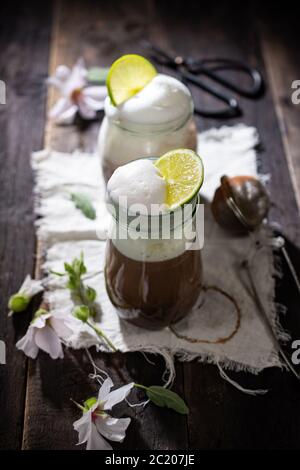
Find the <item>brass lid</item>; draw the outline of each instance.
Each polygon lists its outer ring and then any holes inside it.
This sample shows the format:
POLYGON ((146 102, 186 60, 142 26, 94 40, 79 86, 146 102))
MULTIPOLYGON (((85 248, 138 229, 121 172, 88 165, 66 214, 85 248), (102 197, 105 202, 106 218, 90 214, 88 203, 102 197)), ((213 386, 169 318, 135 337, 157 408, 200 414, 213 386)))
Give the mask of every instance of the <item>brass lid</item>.
POLYGON ((270 202, 268 194, 263 184, 257 179, 251 176, 241 176, 229 177, 225 175, 221 177, 221 185, 220 187, 225 201, 228 208, 232 211, 235 216, 246 229, 251 231, 260 225, 265 217, 266 217, 270 207, 270 202))

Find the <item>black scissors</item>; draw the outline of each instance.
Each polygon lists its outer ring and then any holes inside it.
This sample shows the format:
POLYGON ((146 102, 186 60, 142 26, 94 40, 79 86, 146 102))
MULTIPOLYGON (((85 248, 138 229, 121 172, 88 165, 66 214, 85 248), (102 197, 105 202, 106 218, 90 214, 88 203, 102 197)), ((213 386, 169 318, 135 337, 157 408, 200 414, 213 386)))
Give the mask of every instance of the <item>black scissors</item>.
POLYGON ((190 57, 184 58, 181 56, 172 56, 164 50, 157 46, 147 41, 143 41, 143 46, 149 50, 151 58, 160 65, 172 68, 180 77, 184 82, 193 84, 216 98, 227 105, 225 109, 217 111, 202 110, 195 108, 195 112, 199 115, 212 118, 223 118, 223 119, 236 117, 242 115, 242 111, 236 99, 217 90, 200 79, 198 75, 203 75, 218 83, 241 96, 251 99, 257 99, 263 94, 264 88, 264 83, 262 75, 258 70, 247 65, 242 62, 230 59, 223 58, 205 59, 195 59, 190 57), (230 81, 217 73, 215 73, 223 70, 240 71, 248 75, 252 81, 252 87, 245 89, 230 81))

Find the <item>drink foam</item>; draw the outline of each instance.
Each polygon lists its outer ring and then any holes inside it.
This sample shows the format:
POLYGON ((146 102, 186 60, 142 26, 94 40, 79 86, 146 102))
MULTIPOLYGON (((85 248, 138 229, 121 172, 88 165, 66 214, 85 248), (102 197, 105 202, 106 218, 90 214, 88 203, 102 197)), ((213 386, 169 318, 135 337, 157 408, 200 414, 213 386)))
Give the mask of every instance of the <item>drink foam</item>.
POLYGON ((177 79, 163 74, 158 74, 138 93, 117 107, 113 106, 109 97, 105 101, 105 111, 106 115, 122 124, 122 122, 130 122, 141 125, 160 125, 166 123, 175 122, 188 117, 193 111, 193 105, 191 95, 187 87, 177 79))
MULTIPOLYGON (((112 234, 115 229, 114 235, 111 237, 113 243, 120 253, 134 260, 144 262, 160 262, 172 259, 184 253, 186 248, 186 240, 182 231, 182 227, 180 223, 175 231, 170 224, 170 213, 165 203, 166 199, 166 183, 159 173, 159 171, 154 165, 152 159, 138 159, 116 169, 109 181, 107 187, 108 199, 117 206, 125 209, 126 213, 142 214, 139 219, 142 223, 147 221, 149 215, 157 218, 159 212, 164 219, 167 227, 170 231, 170 235, 163 239, 156 233, 147 234, 147 238, 143 238, 144 232, 141 236, 138 231, 126 226, 127 218, 124 223, 113 220, 112 234), (173 231, 173 237, 170 236, 173 231), (178 236, 174 236, 175 232, 178 236)), ((185 226, 185 236, 193 230, 192 219, 185 226)))
MULTIPOLYGON (((108 196, 111 201, 118 205, 122 205, 123 200, 126 203, 128 212, 132 206, 137 204, 141 207, 138 208, 139 213, 146 215, 151 215, 151 205, 164 206, 166 199, 166 183, 151 160, 147 159, 138 159, 116 169, 108 182, 107 189, 108 196)), ((137 206, 133 209, 136 213, 137 206)))

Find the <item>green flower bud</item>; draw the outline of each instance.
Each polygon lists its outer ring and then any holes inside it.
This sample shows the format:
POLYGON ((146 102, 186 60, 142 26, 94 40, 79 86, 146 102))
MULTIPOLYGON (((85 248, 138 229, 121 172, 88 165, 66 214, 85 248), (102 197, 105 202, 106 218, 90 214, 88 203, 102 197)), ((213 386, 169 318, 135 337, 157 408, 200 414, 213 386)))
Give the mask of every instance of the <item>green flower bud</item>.
POLYGON ((28 296, 21 293, 16 293, 10 297, 8 304, 8 307, 11 311, 16 312, 23 312, 27 308, 30 301, 31 300, 28 296))
POLYGON ((97 399, 96 397, 92 397, 88 399, 84 402, 84 411, 87 412, 91 407, 97 403, 97 399))
POLYGON ((95 289, 89 286, 86 286, 85 293, 86 298, 87 302, 92 303, 95 301, 97 295, 95 289))
POLYGON ((84 305, 79 305, 81 306, 76 306, 73 311, 73 315, 80 320, 84 322, 87 322, 90 316, 90 311, 88 307, 84 305))

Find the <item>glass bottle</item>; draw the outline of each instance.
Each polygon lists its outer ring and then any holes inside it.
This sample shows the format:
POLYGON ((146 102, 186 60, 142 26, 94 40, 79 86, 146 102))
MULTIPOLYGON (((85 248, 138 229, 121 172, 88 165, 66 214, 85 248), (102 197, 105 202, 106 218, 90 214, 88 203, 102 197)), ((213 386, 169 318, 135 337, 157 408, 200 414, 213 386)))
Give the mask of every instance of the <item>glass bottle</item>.
POLYGON ((105 110, 105 115, 100 130, 98 140, 98 152, 100 156, 103 174, 106 183, 116 168, 138 158, 150 156, 158 157, 175 148, 188 148, 196 151, 197 145, 197 130, 193 115, 193 103, 191 98, 188 113, 186 111, 178 117, 178 109, 177 111, 177 119, 161 123, 152 124, 138 123, 123 118, 121 122, 112 110, 112 105, 106 105, 105 110))
POLYGON ((111 301, 116 308, 119 317, 138 326, 149 329, 160 329, 178 321, 189 313, 197 301, 202 287, 202 266, 200 249, 194 245, 198 195, 189 204, 188 210, 181 208, 174 212, 155 215, 139 215, 139 225, 137 219, 124 210, 119 206, 114 206, 112 211, 111 233, 107 242, 106 253, 105 276, 107 292, 111 301))

